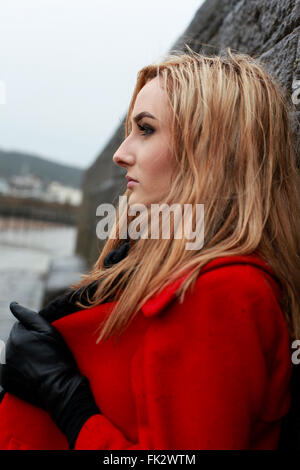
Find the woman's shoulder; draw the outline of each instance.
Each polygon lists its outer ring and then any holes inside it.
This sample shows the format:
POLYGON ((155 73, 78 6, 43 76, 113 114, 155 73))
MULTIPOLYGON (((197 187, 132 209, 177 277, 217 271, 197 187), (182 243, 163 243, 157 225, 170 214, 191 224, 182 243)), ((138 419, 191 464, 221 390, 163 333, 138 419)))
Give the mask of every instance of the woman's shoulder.
POLYGON ((281 284, 279 279, 270 264, 266 261, 257 253, 252 253, 245 255, 231 255, 219 257, 214 259, 209 262, 201 269, 196 284, 207 290, 210 285, 215 291, 229 287, 241 293, 264 293, 271 292, 279 300, 281 293, 281 284))
MULTIPOLYGON (((255 253, 244 255, 232 255, 217 257, 205 264, 201 269, 193 287, 187 291, 184 298, 203 301, 204 298, 208 300, 212 297, 217 298, 224 302, 228 297, 238 299, 242 302, 259 296, 272 298, 272 301, 278 301, 281 295, 281 288, 279 280, 271 267, 261 256, 255 253)), ((178 292, 182 284, 190 274, 188 273, 168 285, 159 293, 153 296, 143 305, 142 310, 146 316, 152 316, 157 314, 173 300, 177 298, 178 292)))
POLYGON ((251 272, 253 276, 260 274, 271 276, 274 280, 278 280, 271 266, 261 255, 255 252, 249 254, 233 255, 220 256, 213 259, 206 263, 199 272, 199 276, 216 270, 219 274, 226 275, 231 275, 235 272, 246 273, 251 272))
POLYGON ((243 306, 245 311, 247 309, 257 310, 261 308, 266 311, 280 310, 281 286, 280 282, 272 268, 262 257, 255 253, 247 255, 224 256, 215 259, 206 264, 200 272, 195 284, 193 300, 199 299, 200 302, 207 301, 208 304, 223 305, 223 309, 227 308, 233 310, 234 306, 243 306))

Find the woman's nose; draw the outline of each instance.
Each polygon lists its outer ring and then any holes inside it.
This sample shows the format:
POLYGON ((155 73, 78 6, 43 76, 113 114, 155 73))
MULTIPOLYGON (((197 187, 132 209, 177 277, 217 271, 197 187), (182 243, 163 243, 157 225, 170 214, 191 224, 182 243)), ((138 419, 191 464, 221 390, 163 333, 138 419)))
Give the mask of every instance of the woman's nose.
POLYGON ((121 145, 117 150, 113 156, 113 160, 116 165, 123 166, 132 165, 134 162, 134 158, 132 154, 122 146, 124 145, 122 143, 121 145))

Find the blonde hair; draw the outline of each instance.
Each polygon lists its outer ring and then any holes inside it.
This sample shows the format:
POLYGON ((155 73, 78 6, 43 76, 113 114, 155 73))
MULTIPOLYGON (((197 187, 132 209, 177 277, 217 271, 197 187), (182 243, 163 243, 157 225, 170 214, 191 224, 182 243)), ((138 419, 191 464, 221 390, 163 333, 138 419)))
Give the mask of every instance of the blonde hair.
MULTIPOLYGON (((176 293, 182 303, 186 290, 193 285, 204 265, 217 257, 249 254, 255 251, 272 267, 282 286, 282 307, 291 339, 300 338, 299 294, 300 290, 300 233, 299 229, 300 211, 299 195, 300 183, 296 162, 295 140, 291 129, 290 114, 295 111, 286 90, 267 72, 259 61, 243 53, 234 53, 227 47, 225 56, 206 56, 198 54, 189 48, 188 53, 174 52, 158 63, 145 66, 139 72, 126 119, 126 138, 131 130, 131 116, 137 95, 146 83, 159 75, 166 91, 172 115, 171 132, 173 153, 178 169, 169 193, 163 203, 204 204, 205 211, 204 246, 199 250, 185 250, 185 238, 130 240, 131 245, 128 256, 107 269, 103 266, 104 256, 123 242, 119 239, 108 238, 102 251, 89 274, 84 275, 78 283, 72 285, 77 291, 94 281, 101 280, 93 297, 85 304, 77 300, 78 307, 87 308, 100 304, 113 294, 118 301, 101 326, 101 333, 97 341, 108 339, 114 333, 121 333, 149 297, 160 291, 170 282, 191 271, 176 293)), ((129 224, 132 219, 118 207, 115 227, 117 234, 125 218, 129 224)), ((127 189, 123 195, 128 196, 131 191, 127 189)))

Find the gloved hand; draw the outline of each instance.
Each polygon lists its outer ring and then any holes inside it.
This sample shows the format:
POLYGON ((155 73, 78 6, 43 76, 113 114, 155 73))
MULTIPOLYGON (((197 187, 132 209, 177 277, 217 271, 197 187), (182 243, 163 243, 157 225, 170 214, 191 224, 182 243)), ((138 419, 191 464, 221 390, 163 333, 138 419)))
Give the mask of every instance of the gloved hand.
POLYGON ((15 317, 20 321, 13 325, 6 346, 6 363, 1 365, 0 383, 4 390, 11 393, 24 400, 49 412, 55 422, 60 422, 66 407, 74 393, 81 387, 88 384, 88 379, 80 374, 72 354, 60 333, 39 314, 12 301, 10 308, 15 317))

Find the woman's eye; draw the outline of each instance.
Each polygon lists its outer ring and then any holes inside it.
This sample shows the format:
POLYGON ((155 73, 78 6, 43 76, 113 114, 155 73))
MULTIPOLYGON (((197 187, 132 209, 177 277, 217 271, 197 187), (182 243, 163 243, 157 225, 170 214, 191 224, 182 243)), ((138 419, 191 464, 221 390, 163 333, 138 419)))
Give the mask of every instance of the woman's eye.
POLYGON ((142 132, 143 130, 142 135, 146 136, 151 135, 154 131, 151 127, 147 126, 142 126, 138 124, 137 125, 138 127, 142 132))

